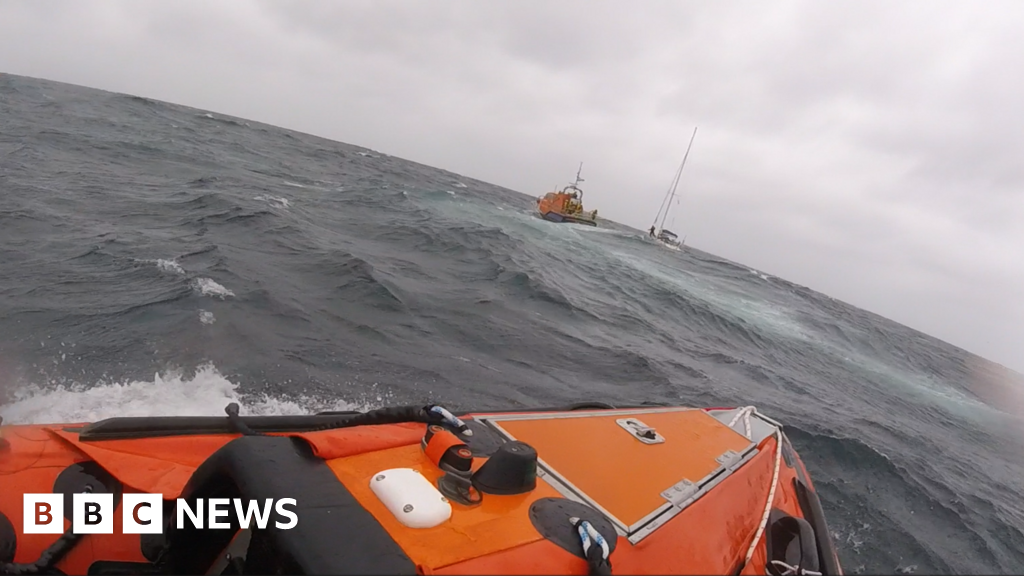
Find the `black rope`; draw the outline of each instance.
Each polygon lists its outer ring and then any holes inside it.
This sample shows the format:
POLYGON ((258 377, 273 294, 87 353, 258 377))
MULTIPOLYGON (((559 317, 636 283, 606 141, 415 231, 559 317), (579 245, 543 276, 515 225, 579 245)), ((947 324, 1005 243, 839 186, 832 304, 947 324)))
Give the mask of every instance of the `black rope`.
POLYGON ((406 406, 382 408, 350 416, 346 416, 309 429, 312 431, 319 431, 367 425, 378 425, 415 422, 430 424, 443 423, 443 418, 431 411, 432 405, 425 406, 406 406))
MULTIPOLYGON (((414 422, 429 424, 445 424, 445 419, 431 409, 436 405, 410 406, 388 407, 373 410, 363 413, 343 413, 336 419, 309 428, 303 431, 310 432, 321 431, 369 425, 381 425, 414 422)), ((232 428, 243 435, 254 435, 261 436, 266 435, 252 429, 239 414, 239 407, 237 403, 231 403, 225 409, 232 428)))
POLYGON ((472 484, 471 475, 462 475, 451 472, 448 472, 437 481, 439 491, 447 498, 465 506, 474 506, 482 503, 482 494, 472 484))
MULTIPOLYGON (((233 568, 234 570, 233 574, 241 575, 245 574, 245 557, 233 556, 229 560, 228 567, 233 568)), ((232 573, 227 571, 227 566, 225 569, 225 573, 232 573)))
POLYGON ((28 564, 22 563, 8 563, 0 564, 0 575, 19 575, 54 574, 61 573, 52 571, 53 567, 69 552, 83 535, 74 533, 70 529, 59 537, 54 543, 41 553, 39 558, 33 563, 28 564))
POLYGON ((225 409, 226 414, 233 429, 242 434, 248 436, 263 436, 265 435, 254 430, 246 424, 239 414, 239 405, 236 403, 230 403, 225 409))

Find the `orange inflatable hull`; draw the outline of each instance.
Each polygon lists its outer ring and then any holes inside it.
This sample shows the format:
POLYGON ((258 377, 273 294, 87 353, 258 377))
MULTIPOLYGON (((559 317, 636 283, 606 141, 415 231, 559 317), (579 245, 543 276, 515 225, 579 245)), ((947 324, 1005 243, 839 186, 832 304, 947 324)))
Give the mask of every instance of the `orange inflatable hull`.
POLYGON ((751 409, 700 409, 652 406, 619 408, 589 406, 453 416, 434 407, 407 407, 369 412, 270 417, 116 418, 96 423, 0 427, 0 573, 111 574, 301 574, 780 574, 790 566, 825 574, 842 574, 814 487, 803 464, 777 424, 751 409), (274 516, 266 528, 245 527, 229 513, 229 528, 218 530, 175 524, 182 503, 192 509, 216 497, 251 502, 292 499, 297 524, 285 530, 274 516), (113 533, 75 534, 70 520, 74 493, 114 494, 113 533), (123 534, 124 497, 137 493, 162 494, 165 521, 161 534, 123 534), (65 499, 63 535, 25 533, 25 494, 58 493, 65 499))

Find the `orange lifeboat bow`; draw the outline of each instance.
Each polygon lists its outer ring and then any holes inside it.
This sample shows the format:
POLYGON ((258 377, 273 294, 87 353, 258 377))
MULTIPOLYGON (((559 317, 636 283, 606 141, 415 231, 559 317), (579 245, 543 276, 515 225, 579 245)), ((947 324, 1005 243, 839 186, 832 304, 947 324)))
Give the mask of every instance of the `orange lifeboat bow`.
POLYGON ((233 404, 225 417, 115 418, 89 424, 0 426, 0 573, 128 574, 770 574, 799 573, 842 574, 825 518, 808 472, 778 424, 751 408, 621 407, 587 404, 564 408, 454 415, 439 406, 386 408, 363 413, 327 413, 307 416, 239 417, 233 404), (111 533, 79 534, 72 527, 74 493, 113 495, 111 533), (160 494, 164 522, 159 534, 125 534, 125 501, 140 493, 160 494), (64 498, 64 517, 55 535, 25 531, 26 494, 51 494, 64 498), (223 529, 203 523, 218 498, 243 508, 290 500, 293 523, 280 514, 244 526, 229 503, 219 510, 223 529))

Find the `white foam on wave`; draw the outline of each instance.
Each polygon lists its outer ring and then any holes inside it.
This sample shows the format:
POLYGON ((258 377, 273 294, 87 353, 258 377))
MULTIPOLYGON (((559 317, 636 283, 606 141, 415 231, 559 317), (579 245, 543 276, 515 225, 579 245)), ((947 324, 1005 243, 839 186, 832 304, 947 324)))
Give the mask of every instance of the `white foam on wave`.
POLYGON ((464 184, 460 182, 456 182, 454 185, 455 187, 462 188, 467 188, 467 185, 464 184))
MULTIPOLYGON (((290 207, 290 201, 286 198, 267 195, 261 195, 253 198, 254 200, 267 202, 268 203, 275 207, 285 209, 290 207)), ((300 185, 296 185, 300 187, 305 187, 300 185)))
POLYGON ((241 415, 299 415, 331 410, 368 410, 379 406, 362 405, 344 400, 307 397, 279 398, 267 396, 251 396, 240 394, 237 384, 220 374, 213 365, 203 365, 190 379, 179 372, 155 374, 152 381, 132 381, 117 383, 100 383, 90 386, 79 385, 29 386, 13 391, 13 401, 0 407, 0 414, 5 424, 39 424, 81 422, 90 422, 113 417, 194 416, 224 416, 224 407, 231 402, 239 403, 241 415))
POLYGON ((281 182, 287 186, 301 188, 307 188, 307 186, 297 183, 296 183, 289 181, 285 180, 281 182))
POLYGON ((807 342, 816 337, 811 335, 802 323, 791 315, 788 310, 776 304, 763 300, 755 299, 738 294, 727 286, 719 285, 711 278, 700 278, 680 270, 674 270, 649 260, 634 258, 627 254, 613 251, 608 251, 622 263, 646 275, 652 279, 660 280, 664 286, 687 298, 696 298, 715 307, 721 313, 769 332, 795 340, 807 342))
POLYGON ((211 312, 201 309, 199 312, 199 318, 201 323, 205 325, 209 325, 213 324, 216 320, 214 314, 211 312))
MULTIPOLYGON (((210 278, 201 277, 191 280, 192 288, 205 296, 217 297, 222 299, 235 296, 233 292, 210 278)), ((159 259, 155 260, 144 260, 142 261, 154 263, 160 270, 184 276, 186 272, 179 263, 172 259, 159 259)), ((212 321, 203 323, 212 323, 212 321)))
MULTIPOLYGON (((894 393, 912 400, 927 400, 951 415, 970 420, 983 425, 998 426, 1016 418, 1011 414, 989 405, 958 388, 954 383, 941 380, 934 376, 913 372, 890 364, 865 354, 853 352, 843 358, 849 362, 851 370, 873 374, 877 379, 886 384, 885 392, 894 393)), ((831 342, 821 341, 819 346, 838 354, 839 348, 831 342)))
POLYGON ((210 278, 199 278, 194 281, 194 288, 204 295, 214 297, 218 297, 222 299, 235 296, 233 292, 210 278))
POLYGON ((181 275, 186 273, 179 263, 172 259, 171 260, 163 259, 157 259, 155 262, 158 268, 164 271, 171 272, 181 275))

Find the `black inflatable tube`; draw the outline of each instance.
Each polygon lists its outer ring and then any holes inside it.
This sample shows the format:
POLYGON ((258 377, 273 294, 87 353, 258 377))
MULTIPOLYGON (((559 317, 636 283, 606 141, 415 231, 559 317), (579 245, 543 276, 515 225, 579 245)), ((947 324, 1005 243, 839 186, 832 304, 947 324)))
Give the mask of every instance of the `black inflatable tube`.
MULTIPOLYGON (((232 434, 239 431, 229 418, 218 416, 168 416, 164 417, 119 417, 102 420, 79 428, 64 428, 68 431, 78 432, 80 441, 86 442, 171 436, 194 435, 232 434)), ((418 421, 410 411, 418 410, 422 407, 395 407, 366 412, 325 412, 313 415, 277 416, 238 416, 234 420, 242 422, 253 431, 263 433, 305 432, 362 425, 418 421)), ((658 404, 619 406, 597 401, 588 401, 554 407, 492 410, 478 410, 459 412, 460 416, 473 413, 485 413, 556 412, 592 409, 638 409, 662 406, 658 404)))
POLYGON ((793 482, 800 507, 806 519, 811 525, 816 535, 818 554, 822 576, 837 576, 841 574, 838 564, 837 557, 833 542, 818 495, 810 486, 798 478, 794 478, 793 482))

